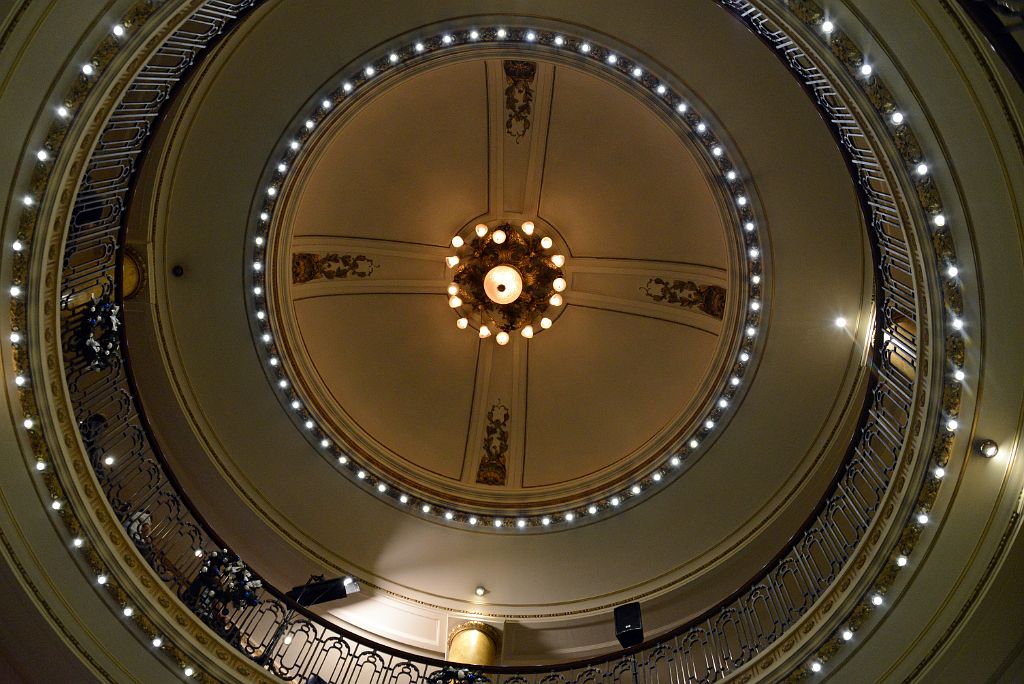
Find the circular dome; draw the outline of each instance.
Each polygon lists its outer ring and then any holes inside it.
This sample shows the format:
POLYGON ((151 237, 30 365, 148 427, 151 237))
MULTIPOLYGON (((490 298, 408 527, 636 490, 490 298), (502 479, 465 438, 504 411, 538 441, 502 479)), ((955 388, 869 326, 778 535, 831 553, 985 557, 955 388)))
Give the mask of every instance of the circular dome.
MULTIPOLYGON (((401 507, 403 491, 426 503, 405 509, 435 515, 451 510, 448 521, 475 526, 472 515, 546 515, 594 505, 609 511, 634 503, 647 482, 678 474, 669 459, 697 450, 724 419, 736 387, 726 384, 749 317, 744 303, 750 289, 761 291, 759 248, 744 248, 747 198, 740 185, 735 205, 720 190, 714 165, 723 152, 719 142, 694 144, 692 125, 654 88, 636 87, 565 59, 506 49, 499 55, 468 51, 362 86, 317 123, 301 152, 280 163, 290 174, 276 176, 271 197, 267 282, 282 371, 287 373, 286 400, 302 403, 312 440, 332 445, 356 478, 380 480, 377 492, 401 507), (508 310, 465 334, 462 319, 492 302, 508 310), (754 268, 756 287, 736 277, 754 268), (627 391, 638 382, 648 389, 642 397, 627 391), (481 298, 466 290, 482 280, 481 298), (484 264, 474 277, 470 259, 484 264), (423 136, 425 117, 431 121, 430 135, 423 136), (453 242, 450 226, 463 226, 453 242)), ((526 524, 540 532, 559 528, 536 517, 526 524)))

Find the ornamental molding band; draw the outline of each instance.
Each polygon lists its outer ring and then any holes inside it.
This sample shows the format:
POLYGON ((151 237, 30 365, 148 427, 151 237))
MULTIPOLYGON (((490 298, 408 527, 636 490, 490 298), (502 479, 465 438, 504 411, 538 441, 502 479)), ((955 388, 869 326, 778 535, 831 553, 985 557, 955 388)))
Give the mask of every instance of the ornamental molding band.
MULTIPOLYGON (((231 553, 193 512, 155 451, 136 406, 125 365, 116 357, 97 369, 80 339, 90 293, 116 297, 119 236, 135 160, 170 92, 203 51, 257 3, 213 1, 158 10, 162 3, 143 2, 118 25, 145 38, 144 45, 122 52, 119 40, 106 39, 83 69, 46 135, 45 149, 26 189, 12 277, 11 339, 16 367, 33 381, 18 388, 25 444, 36 454, 41 487, 71 539, 69 545, 121 614, 184 674, 208 682, 239 678, 251 681, 319 677, 348 684, 360 677, 352 663, 373 661, 378 682, 420 681, 445 664, 379 646, 292 604, 253 571, 246 579, 245 600, 229 601, 218 630, 232 635, 224 642, 179 599, 213 553, 231 553), (118 468, 87 456, 80 422, 95 428, 88 438, 92 454, 118 452, 118 468), (164 527, 159 539, 144 533, 144 515, 164 527), (106 247, 100 257, 85 258, 97 243, 106 247), (105 135, 127 126, 131 136, 105 135), (149 96, 128 106, 128 96, 149 96)), ((795 682, 823 669, 858 629, 867 629, 922 536, 954 446, 962 380, 947 371, 963 363, 962 293, 955 273, 950 222, 921 149, 880 77, 848 36, 836 29, 814 2, 793 0, 773 15, 747 0, 717 0, 765 41, 812 92, 854 166, 871 238, 878 252, 874 360, 878 374, 858 437, 818 515, 771 566, 732 601, 690 622, 634 655, 644 668, 669 668, 679 682, 767 678, 795 682)), ((510 25, 479 30, 476 40, 511 40, 573 50, 623 73, 640 66, 586 40, 510 25)), ((626 680, 618 653, 587 665, 552 666, 565 681, 626 680)), ((404 48, 402 55, 441 51, 455 40, 470 41, 468 28, 404 48)), ((548 672, 485 667, 495 681, 543 682, 548 672)), ((728 185, 745 224, 754 221, 743 186, 728 185)), ((758 326, 761 317, 752 313, 741 325, 758 326)), ((756 244, 757 232, 746 231, 745 246, 756 244)), ((748 338, 741 355, 754 349, 748 338)), ((697 132, 700 119, 687 119, 697 132)))
POLYGON ((362 255, 330 253, 322 254, 298 252, 292 255, 292 284, 301 284, 317 280, 327 280, 353 278, 369 278, 379 266, 372 258, 362 255))
POLYGON ((726 288, 716 285, 706 285, 687 280, 672 280, 659 277, 650 279, 640 290, 648 297, 656 302, 701 312, 718 319, 722 319, 725 313, 726 297, 726 288))
POLYGON ((513 138, 518 144, 529 131, 531 126, 531 118, 534 95, 533 84, 536 74, 536 63, 518 60, 504 60, 503 67, 507 84, 505 91, 505 104, 507 115, 505 126, 507 134, 513 138))

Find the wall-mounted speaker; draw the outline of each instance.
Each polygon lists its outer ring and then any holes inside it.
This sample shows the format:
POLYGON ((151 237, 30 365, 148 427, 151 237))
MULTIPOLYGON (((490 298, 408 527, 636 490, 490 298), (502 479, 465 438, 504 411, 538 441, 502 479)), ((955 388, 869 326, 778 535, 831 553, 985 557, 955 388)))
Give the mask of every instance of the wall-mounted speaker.
POLYGON ((644 639, 640 605, 638 601, 617 606, 614 610, 616 637, 623 648, 628 648, 642 643, 644 639))

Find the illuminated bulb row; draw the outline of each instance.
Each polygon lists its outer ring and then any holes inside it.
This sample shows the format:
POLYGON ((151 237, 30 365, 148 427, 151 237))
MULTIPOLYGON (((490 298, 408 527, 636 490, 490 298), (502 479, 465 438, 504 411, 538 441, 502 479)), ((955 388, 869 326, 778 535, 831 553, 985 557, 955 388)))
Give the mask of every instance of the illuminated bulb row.
MULTIPOLYGON (((264 289, 261 283, 267 226, 272 216, 273 204, 304 142, 327 112, 385 69, 399 65, 405 60, 422 58, 425 53, 461 43, 477 43, 488 39, 519 40, 578 51, 641 80, 640 84, 683 119, 699 137, 706 152, 722 171, 722 178, 729 183, 739 214, 751 270, 751 300, 749 317, 745 324, 746 342, 737 357, 738 372, 729 378, 727 389, 734 391, 742 384, 740 377, 751 360, 750 342, 757 334, 757 325, 762 303, 758 298, 762 281, 756 222, 751 214, 749 195, 743 191, 740 175, 728 158, 725 146, 714 139, 709 126, 683 99, 642 67, 588 42, 526 29, 509 30, 498 28, 493 30, 479 29, 444 34, 433 40, 421 40, 404 49, 390 52, 386 57, 372 62, 342 82, 338 90, 315 99, 316 106, 285 145, 285 155, 274 164, 277 174, 265 187, 267 202, 258 215, 252 264, 253 288, 259 340, 270 349, 273 341, 263 299, 264 289)), ((701 439, 694 437, 687 442, 688 449, 673 455, 650 475, 649 482, 660 483, 667 472, 680 467, 686 455, 699 447, 704 438, 719 424, 709 416, 702 424, 701 439)), ((464 522, 472 526, 485 522, 484 518, 475 515, 463 516, 431 504, 420 503, 429 507, 427 514, 440 516, 449 521, 464 522)), ((294 410, 301 414, 301 404, 291 397, 290 383, 281 373, 280 360, 268 353, 268 363, 280 389, 288 393, 294 410)), ((544 528, 556 521, 573 522, 581 512, 569 511, 515 524, 517 528, 531 527, 537 520, 544 528)), ((408 504, 412 498, 381 481, 373 480, 379 493, 396 498, 401 504, 408 504)), ((482 338, 494 335, 497 344, 507 344, 510 338, 504 330, 495 334, 484 325, 479 332, 482 338)), ((551 306, 561 306, 565 301, 560 293, 565 289, 564 281, 553 287, 556 291, 549 300, 551 306)), ((345 454, 337 454, 338 463, 356 474, 363 473, 345 454)), ((720 412, 730 405, 730 397, 724 394, 717 400, 715 411, 720 412)), ((600 513, 607 506, 592 504, 583 509, 591 516, 600 513)), ((519 333, 529 340, 538 332, 534 326, 526 326, 519 333)), ((326 438, 320 438, 319 445, 330 453, 337 448, 326 438)), ((559 269, 565 264, 564 255, 553 255, 550 260, 559 269)), ((532 235, 536 228, 531 221, 520 227, 526 235, 532 235)), ((318 432, 318 425, 306 418, 303 423, 309 431, 318 432)), ((465 244, 463 237, 455 236, 451 245, 458 249, 465 244)), ((552 320, 544 316, 539 323, 541 329, 551 328, 552 320)), ((550 249, 554 243, 546 235, 541 241, 543 249, 550 249)), ((458 329, 469 328, 468 318, 456 320, 458 329)), ((451 268, 458 264, 458 256, 452 255, 445 260, 451 268)), ((476 226, 477 236, 487 235, 487 226, 476 226)), ((494 517, 489 526, 502 527, 502 519, 494 517)), ((34 199, 26 195, 25 204, 30 207, 34 199)), ((458 289, 448 295, 458 299, 458 289)), ((62 107, 62 117, 70 114, 62 107)), ((503 237, 495 235, 500 245, 503 237)))
MULTIPOLYGON (((906 115, 897 108, 888 113, 888 122, 897 129, 906 123, 906 115)), ((922 159, 912 166, 912 173, 921 179, 930 173, 930 165, 922 159)), ((942 275, 949 279, 958 279, 959 269, 955 262, 946 262, 942 275)), ((941 211, 937 211, 929 217, 934 227, 943 229, 947 224, 947 217, 941 211)), ((821 30, 828 40, 836 29, 834 22, 826 18, 821 24, 821 30)), ((954 315, 948 320, 950 328, 959 333, 963 332, 964 322, 959 316, 954 315)), ((944 425, 945 431, 954 432, 960 428, 956 416, 948 416, 944 425)), ((930 519, 927 511, 922 510, 914 514, 914 521, 919 525, 927 525, 930 519)), ((869 78, 873 73, 873 67, 865 61, 860 67, 859 72, 862 77, 869 78)), ((877 608, 885 604, 882 595, 876 592, 869 597, 870 603, 877 608)), ((945 468, 937 464, 931 472, 932 477, 940 481, 946 474, 945 468)), ((906 555, 900 553, 895 560, 895 564, 898 569, 906 567, 910 561, 906 555)), ((965 381, 966 375, 961 367, 953 370, 953 379, 960 384, 965 381)), ((842 631, 840 636, 844 642, 852 640, 854 632, 848 628, 842 631)), ((810 664, 811 671, 817 673, 822 669, 821 663, 815 661, 810 664)), ((845 327, 846 320, 838 317, 835 322, 838 327, 845 327)), ((885 332, 884 337, 886 341, 891 340, 891 335, 885 332)))

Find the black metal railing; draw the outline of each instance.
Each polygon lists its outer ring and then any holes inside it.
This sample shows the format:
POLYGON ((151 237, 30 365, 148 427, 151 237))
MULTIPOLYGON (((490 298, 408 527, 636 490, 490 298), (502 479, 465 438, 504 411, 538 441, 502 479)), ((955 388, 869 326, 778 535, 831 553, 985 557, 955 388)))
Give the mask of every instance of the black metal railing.
MULTIPOLYGON (((299 606, 268 584, 256 589, 257 603, 219 605, 215 617, 198 609, 191 588, 206 558, 228 548, 192 507, 157 452, 132 390, 129 367, 116 353, 98 367, 83 340, 92 299, 117 301, 117 261, 126 201, 145 142, 173 91, 203 50, 256 2, 209 2, 166 42, 133 81, 98 142, 81 181, 65 250, 61 300, 64 359, 69 391, 96 476, 114 511, 141 554, 167 585, 232 645, 254 661, 287 680, 317 677, 340 684, 418 684, 446 663, 439 660, 413 656, 352 634, 299 606)), ((492 681, 529 684, 632 682, 634 662, 641 681, 680 684, 718 681, 737 670, 782 637, 836 581, 876 517, 907 439, 916 382, 918 306, 911 255, 897 202, 866 135, 829 80, 782 30, 745 0, 717 0, 765 40, 798 77, 828 120, 851 168, 866 214, 875 262, 877 321, 874 358, 875 372, 857 436, 830 489, 807 524, 764 572, 721 604, 664 637, 632 651, 565 665, 518 668, 485 668, 492 681)))

